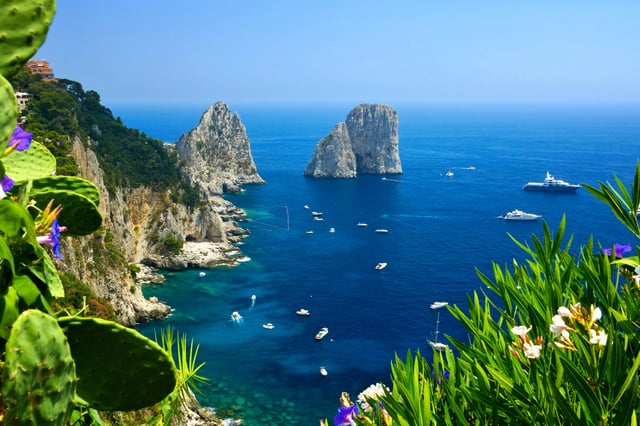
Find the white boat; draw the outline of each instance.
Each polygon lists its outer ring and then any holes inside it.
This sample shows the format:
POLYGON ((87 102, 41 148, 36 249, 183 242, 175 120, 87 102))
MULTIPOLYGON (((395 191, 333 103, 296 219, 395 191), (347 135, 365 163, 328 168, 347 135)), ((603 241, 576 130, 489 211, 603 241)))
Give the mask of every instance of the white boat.
POLYGON ((272 323, 268 322, 270 323, 263 324, 263 328, 268 329, 274 329, 275 327, 272 323))
POLYGON ((375 267, 376 270, 381 270, 385 268, 388 264, 385 262, 379 262, 375 267))
POLYGON ((325 367, 323 366, 321 366, 319 370, 321 375, 326 376, 327 376, 328 373, 325 367))
POLYGON ((231 320, 234 322, 239 322, 242 320, 242 316, 240 315, 238 311, 233 311, 231 315, 231 320))
POLYGON ((448 302, 438 301, 434 302, 430 305, 430 308, 435 310, 438 309, 442 308, 448 305, 448 302))
POLYGON ((509 212, 502 216, 497 217, 506 220, 516 220, 527 221, 536 220, 543 217, 540 215, 531 213, 527 213, 521 210, 516 209, 509 212))
POLYGON ((313 211, 312 210, 311 215, 315 217, 319 217, 323 215, 323 213, 321 212, 313 211))
POLYGON ((317 221, 322 221, 324 220, 323 217, 319 216, 314 216, 314 220, 317 221))
POLYGON ((304 205, 304 209, 309 209, 310 207, 308 205, 304 205))
POLYGON ((309 234, 313 234, 313 230, 308 230, 304 233, 309 234))
POLYGON ((447 177, 451 177, 455 174, 453 172, 449 170, 449 171, 446 172, 445 176, 447 177))
POLYGON ((202 278, 206 276, 206 273, 204 272, 200 272, 199 275, 200 278, 202 278))
POLYGON ((440 310, 448 305, 448 302, 440 301, 431 304, 430 308, 438 311, 436 323, 435 337, 434 340, 427 339, 428 344, 432 347, 433 350, 441 352, 447 350, 449 346, 445 344, 438 341, 439 332, 440 314, 440 310))
POLYGON ((335 232, 335 228, 333 227, 332 226, 329 230, 330 233, 334 233, 335 232))
POLYGON ((375 232, 378 233, 386 233, 390 232, 386 229, 378 228, 380 229, 376 229, 375 232))
POLYGON ((296 311, 296 313, 297 315, 302 316, 309 316, 310 314, 310 312, 306 309, 302 308, 296 311))
POLYGON ((327 335, 329 331, 327 327, 322 327, 318 332, 315 337, 316 340, 321 340, 327 335))
POLYGON ((359 227, 366 227, 368 226, 367 223, 358 222, 357 225, 359 227))
POLYGON ((576 192, 582 185, 576 184, 571 184, 563 180, 554 178, 547 170, 546 176, 543 182, 529 182, 523 186, 524 190, 536 191, 555 192, 576 192))

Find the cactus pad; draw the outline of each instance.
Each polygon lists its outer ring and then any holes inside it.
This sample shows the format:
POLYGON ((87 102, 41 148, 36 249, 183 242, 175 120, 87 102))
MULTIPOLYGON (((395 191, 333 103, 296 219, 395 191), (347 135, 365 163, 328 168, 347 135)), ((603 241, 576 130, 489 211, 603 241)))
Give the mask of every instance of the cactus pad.
POLYGON ((77 394, 95 409, 105 411, 124 411, 135 410, 152 405, 162 400, 173 391, 176 385, 176 372, 175 367, 168 353, 155 343, 136 331, 113 322, 94 318, 66 317, 58 320, 68 338, 72 354, 76 362, 76 370, 78 378, 77 394))
POLYGON ((3 159, 3 163, 7 174, 18 183, 22 182, 29 179, 34 179, 52 175, 55 171, 56 163, 55 158, 47 148, 38 142, 32 141, 29 148, 24 151, 15 151, 3 159))
POLYGON ((20 67, 24 65, 27 61, 38 49, 44 41, 55 12, 55 0, 22 0, 18 2, 12 2, 6 1, 0 2, 0 74, 9 78, 20 67))
POLYGON ((5 78, 0 75, 0 152, 4 152, 10 137, 14 131, 17 118, 17 105, 15 95, 10 83, 5 78))
POLYGON ((5 405, 5 423, 15 425, 66 425, 73 408, 73 400, 76 388, 75 367, 66 338, 54 318, 37 310, 27 310, 22 313, 15 322, 6 345, 5 363, 2 376, 2 389, 5 405))
POLYGON ((86 197, 98 207, 100 203, 100 194, 96 185, 87 179, 73 176, 49 176, 33 180, 30 194, 32 195, 38 192, 49 190, 64 190, 78 193, 86 197))

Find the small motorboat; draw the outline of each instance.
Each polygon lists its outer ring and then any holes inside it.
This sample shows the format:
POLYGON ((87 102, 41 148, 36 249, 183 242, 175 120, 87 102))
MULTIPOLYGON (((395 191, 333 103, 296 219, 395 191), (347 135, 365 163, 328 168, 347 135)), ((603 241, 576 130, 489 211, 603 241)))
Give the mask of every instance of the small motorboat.
POLYGON ((268 323, 263 324, 263 328, 268 329, 273 329, 276 327, 271 323, 270 322, 268 323))
POLYGON ((376 233, 387 233, 390 232, 386 229, 380 228, 375 230, 376 233))
POLYGON ((323 213, 321 212, 313 211, 312 210, 311 215, 315 217, 319 217, 323 215, 323 213))
POLYGON ((231 320, 235 322, 239 322, 242 320, 242 316, 240 315, 238 311, 233 311, 231 315, 231 320))
POLYGON ((317 221, 324 221, 323 217, 319 216, 314 216, 314 220, 317 221))
POLYGON ((379 262, 375 267, 376 270, 381 270, 387 267, 388 264, 385 262, 379 262))
POLYGON ((329 331, 327 327, 322 327, 318 332, 315 337, 315 340, 321 340, 327 335, 329 331))
POLYGON ((326 376, 327 376, 328 373, 325 367, 323 366, 321 366, 319 370, 321 375, 326 376))
POLYGON ((296 311, 296 313, 297 315, 302 316, 309 316, 310 314, 310 312, 306 309, 302 308, 296 311))
POLYGON ((308 205, 304 205, 304 209, 309 209, 310 207, 308 205))
POLYGON ((358 222, 357 225, 357 227, 366 227, 369 225, 366 223, 358 222))
POLYGON ((451 177, 455 174, 452 171, 448 170, 445 175, 447 177, 451 177))
POLYGON ((329 230, 330 233, 335 233, 335 228, 333 227, 332 226, 329 230))
POLYGON ((506 220, 514 220, 529 221, 536 220, 543 217, 537 214, 527 213, 521 210, 516 209, 507 213, 503 216, 499 216, 498 218, 506 220))
POLYGON ((304 233, 309 234, 313 234, 313 230, 308 230, 304 233))
POLYGON ((439 309, 444 307, 448 305, 448 302, 440 301, 435 301, 437 302, 433 302, 430 306, 431 309, 439 309))
POLYGON ((199 277, 202 278, 206 276, 206 273, 204 272, 199 272, 199 277))

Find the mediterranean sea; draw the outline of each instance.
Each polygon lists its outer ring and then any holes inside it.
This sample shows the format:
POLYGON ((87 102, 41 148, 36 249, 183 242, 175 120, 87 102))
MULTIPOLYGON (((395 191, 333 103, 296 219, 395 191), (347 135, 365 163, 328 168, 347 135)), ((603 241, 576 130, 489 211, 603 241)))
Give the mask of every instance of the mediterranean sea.
MULTIPOLYGON (((514 208, 541 215, 554 233, 564 215, 567 221, 567 237, 574 235, 573 252, 591 238, 609 248, 614 242, 636 244, 632 234, 616 221, 608 208, 582 188, 573 194, 541 193, 521 190, 527 181, 542 181, 548 171, 557 178, 576 183, 613 182, 614 173, 628 185, 632 181, 640 146, 640 106, 441 106, 391 105, 398 111, 402 175, 379 176, 365 175, 349 180, 314 180, 301 175, 317 144, 356 105, 294 106, 229 105, 245 123, 257 169, 267 184, 245 186, 243 193, 225 197, 247 212, 248 221, 241 224, 252 232, 238 248, 251 260, 235 266, 168 274, 165 285, 144 287, 145 296, 156 296, 175 308, 168 320, 139 325, 138 330, 150 336, 169 324, 199 345, 198 361, 207 362, 201 373, 212 381, 199 398, 203 405, 215 407, 219 414, 244 418, 245 425, 317 425, 320 418, 334 418, 342 390, 350 393, 353 399, 369 385, 380 381, 390 386, 390 364, 397 353, 403 360, 408 350, 419 351, 429 359, 433 354, 425 339, 433 339, 437 314, 428 307, 435 300, 465 306, 468 294, 484 290, 474 268, 491 276, 492 261, 504 267, 527 258, 508 236, 529 244, 544 229, 542 220, 527 222, 504 221, 497 218, 514 208), (321 342, 313 338, 322 326, 330 329, 321 342), (324 221, 314 221, 310 211, 322 211, 324 221), (230 320, 235 310, 244 318, 238 323, 230 320), (299 308, 309 309, 309 317, 295 315, 299 308), (374 268, 379 261, 389 265, 380 271, 374 268), (320 374, 320 366, 326 367, 327 376, 320 374), (275 328, 262 328, 269 321, 275 328)), ((208 105, 194 106, 120 106, 111 109, 125 124, 167 142, 175 142, 181 134, 195 127, 208 105)), ((440 311, 440 338, 447 334, 466 341, 466 333, 446 311, 440 311)))

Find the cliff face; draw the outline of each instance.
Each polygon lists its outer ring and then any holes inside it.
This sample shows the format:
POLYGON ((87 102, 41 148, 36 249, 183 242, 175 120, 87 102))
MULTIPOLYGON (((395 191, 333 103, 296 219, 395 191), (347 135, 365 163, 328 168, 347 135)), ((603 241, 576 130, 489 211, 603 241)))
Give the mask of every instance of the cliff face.
POLYGON ((352 178, 356 177, 356 161, 346 124, 343 122, 337 124, 331 132, 319 142, 311 160, 305 168, 304 175, 316 178, 324 178, 328 177, 343 178, 352 178))
POLYGON ((57 264, 61 271, 72 273, 112 304, 120 321, 128 326, 154 318, 162 318, 170 314, 170 307, 156 300, 146 300, 131 272, 131 265, 140 263, 161 269, 182 270, 190 267, 209 268, 221 264, 236 264, 240 251, 234 246, 249 233, 238 225, 244 213, 218 195, 224 190, 234 190, 244 183, 263 183, 254 166, 244 126, 236 115, 231 116, 225 104, 215 104, 205 112, 199 126, 181 137, 180 151, 184 162, 185 177, 202 191, 200 204, 193 208, 172 201, 171 190, 158 192, 144 186, 132 189, 118 188, 110 192, 106 189, 101 168, 93 150, 78 138, 74 140, 72 154, 78 165, 81 175, 97 185, 101 195, 100 210, 103 216, 102 231, 89 236, 62 240, 62 251, 65 259, 57 264), (166 239, 185 243, 179 254, 167 251, 166 239))
POLYGON ((258 173, 251 154, 250 144, 245 127, 237 114, 231 114, 226 104, 218 102, 205 111, 197 127, 182 135, 175 145, 179 157, 185 161, 185 175, 193 185, 209 196, 227 193, 235 193, 240 191, 240 184, 265 183, 258 173))
POLYGON ((354 108, 348 115, 346 121, 338 124, 329 135, 322 139, 317 145, 313 156, 304 171, 304 176, 319 178, 325 177, 336 178, 353 178, 359 174, 396 174, 403 173, 399 154, 398 119, 396 111, 388 105, 361 104, 354 108))

